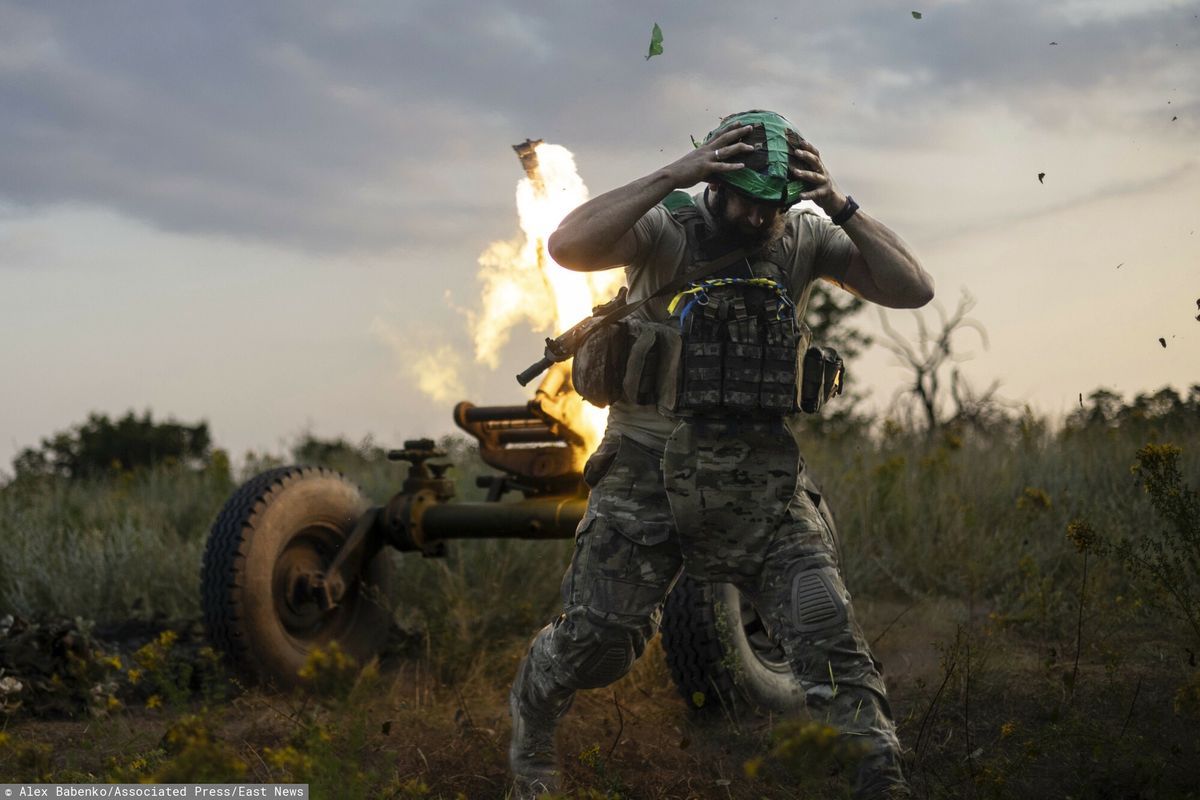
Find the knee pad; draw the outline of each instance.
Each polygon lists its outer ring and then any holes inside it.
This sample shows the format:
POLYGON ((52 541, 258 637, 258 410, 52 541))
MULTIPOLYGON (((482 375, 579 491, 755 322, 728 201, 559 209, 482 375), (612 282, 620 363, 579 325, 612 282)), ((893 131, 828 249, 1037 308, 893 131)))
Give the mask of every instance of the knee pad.
POLYGON ((609 685, 622 677, 631 669, 636 657, 631 640, 626 636, 617 641, 603 642, 597 647, 593 648, 581 662, 575 676, 577 688, 582 689, 600 688, 609 685))
POLYGON ((570 631, 562 640, 558 652, 558 664, 564 683, 575 689, 599 688, 611 684, 626 674, 644 648, 645 638, 638 629, 600 618, 583 606, 567 610, 565 625, 570 631))
POLYGON ((792 618, 798 632, 804 634, 812 633, 842 625, 847 621, 847 612, 845 604, 825 570, 820 568, 799 571, 793 577, 791 591, 792 618))

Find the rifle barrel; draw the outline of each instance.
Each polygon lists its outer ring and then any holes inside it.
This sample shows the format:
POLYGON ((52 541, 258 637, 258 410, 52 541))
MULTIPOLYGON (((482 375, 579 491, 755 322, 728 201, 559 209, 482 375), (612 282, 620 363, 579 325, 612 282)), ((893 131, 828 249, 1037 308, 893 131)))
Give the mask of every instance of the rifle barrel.
POLYGON ((544 357, 536 362, 516 376, 516 379, 521 386, 525 386, 536 377, 549 368, 553 361, 548 357, 544 357))

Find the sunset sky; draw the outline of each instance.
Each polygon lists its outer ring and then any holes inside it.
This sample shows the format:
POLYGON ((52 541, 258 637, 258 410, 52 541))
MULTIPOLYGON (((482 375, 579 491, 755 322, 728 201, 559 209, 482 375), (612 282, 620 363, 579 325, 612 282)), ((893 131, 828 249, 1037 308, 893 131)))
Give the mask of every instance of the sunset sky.
MULTIPOLYGON (((999 379, 1001 397, 1060 417, 1098 386, 1124 394, 1200 383, 1200 3, 1163 0, 779 3, 613 2, 32 2, 0 1, 0 399, 0 472, 17 451, 98 411, 118 415, 130 409, 210 424, 215 440, 238 457, 247 449, 280 451, 302 431, 398 445, 401 439, 450 432, 454 391, 479 404, 516 403, 528 395, 511 377, 539 355, 543 333, 515 330, 495 369, 475 362, 468 321, 479 309, 478 257, 495 241, 518 238, 514 189, 523 172, 510 146, 532 137, 568 147, 593 196, 677 159, 724 114, 755 107, 784 112, 819 149, 839 187, 910 242, 937 283, 938 300, 948 311, 969 291, 991 347, 965 334, 963 371, 979 387, 999 379), (439 401, 419 390, 413 365, 432 354, 457 385, 439 401), (644 58, 655 22, 664 33, 664 54, 644 58)), ((851 365, 856 386, 884 409, 906 374, 877 346, 851 365)), ((912 331, 911 312, 889 312, 895 326, 912 331)), ((873 309, 858 322, 877 331, 873 309)))

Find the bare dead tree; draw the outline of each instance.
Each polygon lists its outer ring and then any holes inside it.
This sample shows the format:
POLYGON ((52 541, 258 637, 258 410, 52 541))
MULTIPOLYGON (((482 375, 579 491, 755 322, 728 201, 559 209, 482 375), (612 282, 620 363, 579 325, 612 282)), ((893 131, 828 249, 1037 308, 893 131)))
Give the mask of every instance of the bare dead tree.
POLYGON ((999 409, 995 394, 1000 382, 994 382, 986 391, 978 392, 972 388, 955 365, 974 357, 973 353, 957 350, 963 331, 974 331, 985 350, 989 345, 986 330, 980 322, 967 316, 975 304, 974 298, 964 291, 953 314, 947 315, 943 306, 935 301, 932 305, 938 317, 937 328, 931 327, 922 312, 914 312, 917 329, 915 340, 904 336, 891 325, 883 309, 879 309, 880 324, 888 339, 880 341, 910 373, 910 383, 897 391, 894 402, 909 406, 910 422, 913 405, 923 419, 923 428, 931 435, 940 427, 952 420, 979 425, 989 421, 999 409))

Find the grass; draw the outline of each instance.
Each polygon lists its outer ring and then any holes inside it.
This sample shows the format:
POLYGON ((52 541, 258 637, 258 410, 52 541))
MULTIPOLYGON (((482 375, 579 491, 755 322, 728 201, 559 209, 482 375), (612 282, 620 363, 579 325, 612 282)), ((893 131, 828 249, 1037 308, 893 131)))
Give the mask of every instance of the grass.
POLYGON ((164 468, 82 481, 49 480, 0 490, 0 606, 26 618, 59 615, 105 620, 154 615, 178 618, 198 615, 198 579, 200 558, 214 514, 233 486, 228 474, 164 468))
MULTIPOLYGON (((1200 478, 1200 437, 1194 427, 1100 426, 1054 432, 1028 417, 991 432, 945 432, 932 438, 886 426, 880 436, 804 440, 803 451, 837 516, 847 579, 887 677, 914 787, 920 797, 1193 797, 1187 766, 1200 756, 1200 673, 1190 627, 1168 612, 1172 596, 1122 556, 1121 541, 1170 541, 1171 530, 1188 531, 1186 489, 1200 478), (1149 490, 1139 452, 1149 442, 1176 444, 1177 489, 1149 490), (1159 513, 1164 502, 1184 509, 1168 520, 1159 513), (1080 545, 1080 520, 1096 539, 1080 545)), ((397 617, 417 642, 393 671, 342 671, 335 653, 313 667, 315 680, 329 684, 320 696, 281 696, 227 689, 212 668, 196 679, 169 652, 181 645, 156 639, 124 657, 86 678, 111 687, 84 724, 43 723, 15 709, 0 740, 0 774, 4 779, 197 780, 206 775, 312 783, 315 797, 505 797, 506 687, 532 633, 554 616, 570 542, 452 541, 443 560, 398 555, 397 617)), ((259 457, 241 473, 160 469, 81 482, 49 481, 0 489, 0 607, 32 619, 60 615, 113 622, 136 618, 192 619, 197 616, 199 563, 208 525, 238 481, 279 461, 259 457)), ((563 728, 569 788, 575 797, 789 797, 801 785, 817 797, 838 796, 846 782, 828 779, 847 754, 822 750, 821 731, 808 722, 697 720, 678 701, 654 642, 632 673, 609 690, 583 693, 563 728)), ((404 467, 343 449, 330 459, 379 503, 399 488, 404 467)), ((481 499, 473 478, 484 468, 462 443, 451 441, 461 499, 481 499)))

